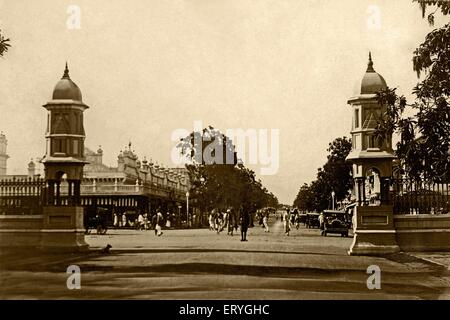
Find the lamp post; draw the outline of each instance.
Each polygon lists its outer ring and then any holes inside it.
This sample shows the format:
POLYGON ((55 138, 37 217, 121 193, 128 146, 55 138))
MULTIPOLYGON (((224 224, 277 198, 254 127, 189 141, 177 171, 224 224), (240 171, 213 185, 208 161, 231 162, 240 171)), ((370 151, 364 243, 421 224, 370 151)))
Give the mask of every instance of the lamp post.
POLYGON ((177 227, 180 227, 181 210, 182 206, 180 205, 178 205, 179 212, 177 220, 177 227))
POLYGON ((188 227, 190 227, 190 223, 189 208, 189 197, 190 195, 188 190, 186 193, 186 202, 187 218, 187 223, 188 227))
POLYGON ((202 202, 200 206, 200 209, 201 223, 203 227, 204 217, 205 213, 202 206, 204 205, 204 187, 205 179, 202 175, 200 179, 201 187, 201 196, 202 202))
POLYGON ((333 191, 331 192, 332 200, 332 210, 336 209, 335 208, 334 204, 335 192, 333 191))

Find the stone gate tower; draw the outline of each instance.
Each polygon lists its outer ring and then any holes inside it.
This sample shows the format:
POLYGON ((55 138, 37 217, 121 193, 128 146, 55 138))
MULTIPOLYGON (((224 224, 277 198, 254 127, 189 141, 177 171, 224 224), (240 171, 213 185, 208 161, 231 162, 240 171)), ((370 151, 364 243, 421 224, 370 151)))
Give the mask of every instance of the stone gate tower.
POLYGON ((375 135, 377 120, 386 110, 386 106, 379 103, 377 93, 387 88, 384 78, 374 70, 370 52, 367 70, 362 80, 360 94, 349 99, 348 103, 352 108, 353 117, 351 134, 352 138, 352 149, 347 158, 353 165, 352 169, 354 181, 354 191, 357 201, 355 216, 355 231, 354 240, 349 253, 354 255, 363 254, 382 254, 399 251, 395 236, 392 207, 389 203, 389 184, 392 173, 392 162, 395 157, 392 147, 391 137, 379 138, 375 135))
POLYGON ((83 176, 83 168, 86 163, 84 156, 84 147, 85 133, 83 123, 83 113, 88 107, 82 100, 81 92, 77 85, 70 79, 67 63, 62 79, 56 85, 53 92, 52 100, 43 106, 48 111, 46 137, 46 154, 42 161, 45 169, 45 178, 47 182, 47 205, 44 211, 44 229, 50 232, 43 232, 42 247, 53 247, 71 248, 88 247, 84 241, 83 209, 80 205, 80 189, 83 176), (63 180, 67 187, 64 191, 67 196, 63 198, 61 187, 63 180))

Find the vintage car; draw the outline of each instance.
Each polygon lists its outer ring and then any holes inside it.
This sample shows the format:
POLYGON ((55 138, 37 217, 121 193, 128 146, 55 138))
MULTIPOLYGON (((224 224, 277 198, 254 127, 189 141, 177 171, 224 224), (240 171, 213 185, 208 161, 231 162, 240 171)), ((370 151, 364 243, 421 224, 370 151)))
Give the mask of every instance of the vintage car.
POLYGON ((296 223, 301 223, 305 225, 306 225, 306 221, 307 215, 306 213, 300 213, 297 215, 297 219, 296 223))
POLYGON ((320 226, 319 217, 319 213, 307 213, 306 216, 305 226, 308 228, 312 228, 316 227, 319 228, 320 226))
POLYGON ((345 211, 329 210, 324 210, 323 214, 323 218, 322 235, 327 237, 327 234, 339 234, 343 237, 348 237, 349 232, 350 224, 348 220, 348 217, 345 211))
POLYGON ((84 215, 84 219, 85 234, 90 234, 92 230, 96 230, 97 234, 105 235, 108 229, 107 223, 108 225, 108 210, 101 208, 96 208, 96 211, 91 211, 85 210, 84 215))

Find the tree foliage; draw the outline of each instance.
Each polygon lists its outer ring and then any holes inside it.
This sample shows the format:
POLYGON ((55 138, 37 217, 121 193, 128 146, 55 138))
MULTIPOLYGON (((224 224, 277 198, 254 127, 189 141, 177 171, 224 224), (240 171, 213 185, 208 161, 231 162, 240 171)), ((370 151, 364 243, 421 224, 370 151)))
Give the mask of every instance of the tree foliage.
MULTIPOLYGON (((400 161, 402 168, 408 177, 415 179, 425 179, 433 181, 448 181, 450 177, 450 104, 450 23, 441 28, 431 31, 426 37, 424 41, 413 53, 413 68, 419 78, 423 75, 423 79, 414 87, 412 92, 415 97, 415 101, 409 105, 403 96, 398 96, 394 89, 388 89, 379 93, 379 102, 387 104, 387 110, 378 123, 377 134, 385 137, 396 133, 400 135, 400 140, 397 144, 396 154, 400 161), (405 116, 406 107, 412 112, 414 116, 405 116)), ((434 5, 445 15, 449 13, 450 3, 446 1, 420 2, 423 10, 430 5, 434 5)))
MULTIPOLYGON (((228 138, 218 130, 210 126, 201 132, 192 132, 189 136, 182 140, 178 146, 181 154, 191 160, 186 166, 190 178, 192 199, 197 203, 203 212, 212 210, 214 208, 224 209, 231 207, 238 209, 243 206, 248 210, 255 210, 269 206, 274 207, 278 206, 278 201, 276 197, 264 187, 253 171, 245 167, 243 164, 236 161, 232 164, 228 164, 224 161, 221 163, 210 163, 204 160, 206 146, 214 140, 219 143, 219 148, 233 152, 235 158, 234 147, 228 138), (207 144, 203 141, 202 146, 196 145, 207 135, 207 144), (197 155, 202 151, 202 156, 197 155)), ((211 149, 210 152, 212 153, 219 149, 211 149)))
POLYGON ((434 16, 437 11, 440 10, 442 14, 446 15, 450 13, 450 2, 447 0, 414 0, 412 1, 418 3, 422 11, 422 17, 425 18, 427 7, 435 7, 434 11, 428 14, 427 19, 430 25, 434 25, 434 16))
POLYGON ((322 168, 318 168, 317 177, 310 185, 305 184, 301 186, 293 205, 304 211, 321 211, 331 207, 331 193, 335 191, 335 201, 340 201, 346 198, 353 185, 351 171, 351 164, 346 162, 346 158, 350 152, 352 147, 351 140, 346 137, 336 139, 329 143, 327 161, 322 168))
POLYGON ((0 28, 0 57, 4 57, 3 56, 8 50, 11 46, 10 43, 10 39, 5 37, 2 33, 2 31, 0 28))

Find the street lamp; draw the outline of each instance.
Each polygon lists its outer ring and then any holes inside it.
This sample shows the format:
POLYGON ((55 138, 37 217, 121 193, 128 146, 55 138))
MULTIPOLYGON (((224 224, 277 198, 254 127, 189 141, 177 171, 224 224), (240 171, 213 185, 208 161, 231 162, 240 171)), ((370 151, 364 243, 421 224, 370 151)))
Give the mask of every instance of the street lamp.
POLYGON ((204 205, 204 187, 205 179, 202 175, 200 179, 201 189, 201 195, 202 203, 200 205, 200 213, 201 225, 203 226, 204 221, 204 217, 205 213, 202 206, 204 205))
POLYGON ((180 205, 178 205, 179 212, 177 222, 177 227, 180 227, 181 223, 180 225, 181 211, 182 206, 180 205))
POLYGON ((333 191, 331 192, 332 200, 332 210, 334 210, 334 202, 335 192, 333 191))
POLYGON ((187 218, 187 222, 189 228, 190 225, 189 209, 189 198, 190 194, 188 190, 186 193, 186 202, 187 218))

